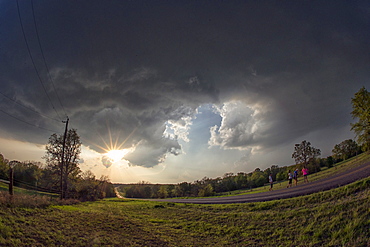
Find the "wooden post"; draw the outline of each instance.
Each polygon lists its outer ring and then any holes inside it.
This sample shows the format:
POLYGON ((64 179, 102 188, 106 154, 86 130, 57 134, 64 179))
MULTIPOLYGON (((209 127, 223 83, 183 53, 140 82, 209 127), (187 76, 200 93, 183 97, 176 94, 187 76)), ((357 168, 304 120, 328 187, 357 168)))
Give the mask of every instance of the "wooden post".
POLYGON ((10 166, 9 173, 9 193, 12 197, 13 193, 13 179, 14 173, 13 168, 14 167, 10 166))

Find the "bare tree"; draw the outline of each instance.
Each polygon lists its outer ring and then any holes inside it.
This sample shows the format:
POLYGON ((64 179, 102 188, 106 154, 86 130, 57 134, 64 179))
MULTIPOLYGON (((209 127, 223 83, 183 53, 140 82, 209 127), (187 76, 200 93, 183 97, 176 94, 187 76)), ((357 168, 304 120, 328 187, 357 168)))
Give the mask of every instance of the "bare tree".
POLYGON ((61 199, 68 198, 68 190, 69 180, 73 177, 75 177, 81 172, 78 166, 78 162, 81 149, 81 143, 80 138, 77 133, 75 129, 70 129, 67 133, 65 140, 64 150, 63 151, 64 137, 65 136, 54 134, 50 136, 48 144, 46 146, 46 155, 43 157, 50 168, 54 170, 58 174, 60 178, 61 190, 61 199))

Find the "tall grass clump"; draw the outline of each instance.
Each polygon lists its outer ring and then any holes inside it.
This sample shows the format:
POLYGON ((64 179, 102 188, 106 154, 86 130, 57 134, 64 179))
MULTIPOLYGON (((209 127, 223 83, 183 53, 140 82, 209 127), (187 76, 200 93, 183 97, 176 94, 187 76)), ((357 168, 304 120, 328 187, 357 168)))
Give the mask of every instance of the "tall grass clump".
POLYGON ((0 191, 0 208, 47 208, 48 206, 55 205, 71 205, 75 204, 80 203, 80 201, 75 199, 70 199, 62 200, 52 197, 40 195, 18 194, 10 195, 9 193, 2 191, 0 191))
POLYGON ((0 207, 5 208, 14 208, 18 207, 23 208, 45 208, 51 205, 53 200, 49 197, 45 196, 34 195, 20 194, 10 195, 9 193, 5 192, 0 192, 0 207))

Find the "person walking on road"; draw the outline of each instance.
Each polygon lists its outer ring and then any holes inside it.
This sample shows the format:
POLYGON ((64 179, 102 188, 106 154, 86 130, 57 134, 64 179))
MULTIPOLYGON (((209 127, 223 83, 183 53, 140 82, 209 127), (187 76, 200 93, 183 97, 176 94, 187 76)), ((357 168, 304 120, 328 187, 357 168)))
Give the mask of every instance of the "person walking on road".
POLYGON ((295 182, 295 186, 299 185, 298 184, 298 177, 299 173, 298 168, 293 172, 293 177, 295 182))
POLYGON ((305 167, 303 167, 302 172, 304 179, 305 184, 307 182, 308 183, 309 182, 308 179, 308 169, 305 167))
POLYGON ((292 187, 292 175, 290 169, 288 172, 288 178, 289 182, 287 186, 287 188, 292 187))
POLYGON ((269 177, 270 188, 269 191, 272 191, 273 189, 273 181, 272 174, 270 174, 269 177))

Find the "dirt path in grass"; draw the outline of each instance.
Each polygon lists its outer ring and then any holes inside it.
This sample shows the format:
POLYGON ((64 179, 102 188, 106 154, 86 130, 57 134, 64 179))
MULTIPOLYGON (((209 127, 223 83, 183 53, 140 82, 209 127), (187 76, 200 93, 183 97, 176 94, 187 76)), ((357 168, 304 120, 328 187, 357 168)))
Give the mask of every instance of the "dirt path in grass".
MULTIPOLYGON (((221 204, 238 203, 257 202, 274 200, 295 197, 310 194, 335 188, 345 185, 370 176, 370 162, 369 162, 354 168, 346 171, 335 175, 331 177, 316 181, 307 183, 303 183, 303 179, 301 176, 298 186, 294 186, 290 188, 281 189, 274 191, 265 192, 253 194, 224 197, 203 198, 195 199, 169 199, 153 200, 156 201, 162 201, 180 203, 210 204, 221 204)), ((288 182, 284 183, 287 184, 288 182)))

